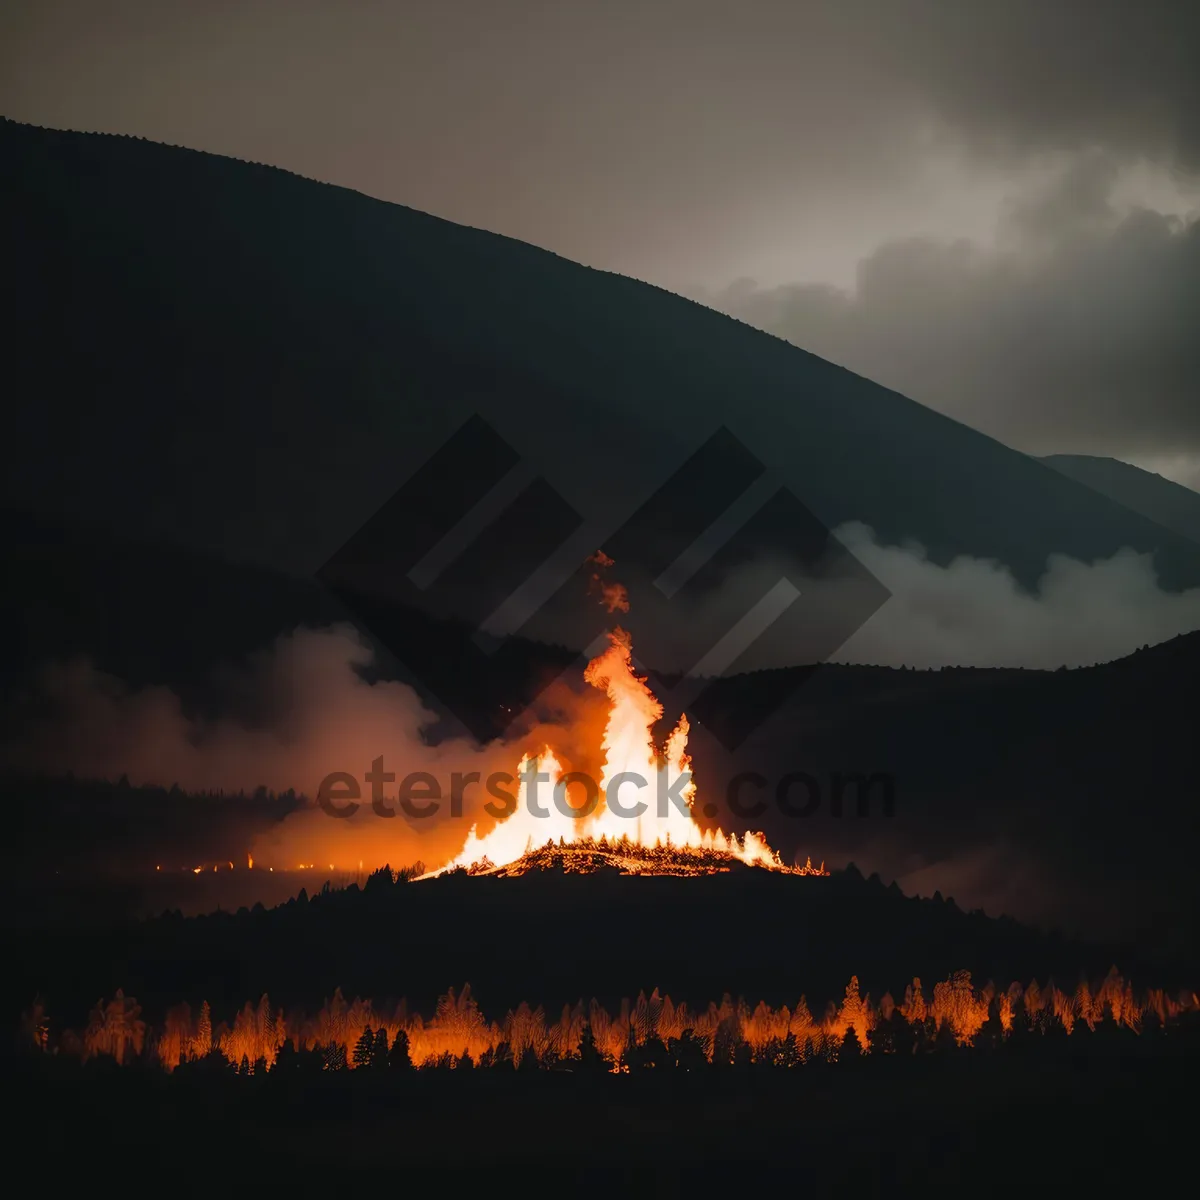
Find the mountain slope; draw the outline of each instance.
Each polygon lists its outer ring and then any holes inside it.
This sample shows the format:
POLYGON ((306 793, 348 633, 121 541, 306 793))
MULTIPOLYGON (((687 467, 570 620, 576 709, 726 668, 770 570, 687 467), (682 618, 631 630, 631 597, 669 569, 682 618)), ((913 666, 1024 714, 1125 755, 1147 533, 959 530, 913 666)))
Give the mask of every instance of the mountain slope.
POLYGON ((1041 459, 1058 471, 1154 521, 1158 524, 1200 544, 1200 495, 1189 488, 1151 472, 1111 458, 1092 456, 1059 454, 1041 459))
MULTIPOLYGON (((826 664, 807 675, 796 670, 793 699, 734 755, 726 756, 700 726, 693 728, 692 749, 703 804, 716 803, 715 824, 762 828, 779 851, 839 863, 852 860, 925 895, 938 888, 986 911, 1138 936, 1144 944, 1200 945, 1194 932, 1200 897, 1192 864, 1197 826, 1193 801, 1195 681, 1200 671, 1199 631, 1100 666, 1058 671, 965 668, 931 671, 826 664), (821 787, 818 810, 800 819, 770 804, 761 815, 733 813, 725 785, 744 770, 767 778, 767 790, 743 789, 742 801, 755 804, 789 773, 806 772, 821 787), (833 813, 831 787, 837 773, 880 773, 894 780, 895 814, 886 818, 877 792, 863 818, 850 791, 842 817, 833 813)), ((296 625, 320 626, 347 617, 317 585, 249 567, 6 514, 1 526, 5 575, 20 584, 5 591, 0 613, 7 631, 7 682, 24 685, 32 668, 81 653, 129 685, 161 684, 179 693, 197 712, 223 712, 229 697, 212 672, 219 664, 243 664, 296 625)), ((272 806, 247 805, 240 821, 217 820, 191 805, 163 806, 153 797, 127 811, 91 791, 80 799, 87 820, 22 785, 14 794, 26 806, 12 855, 40 879, 61 865, 81 870, 102 860, 134 867, 168 860, 241 858, 253 837, 279 819, 272 806)), ((746 705, 779 672, 733 677, 716 694, 723 705, 746 705)), ((532 673, 548 666, 547 647, 524 643, 518 656, 532 673)), ((402 666, 383 657, 370 678, 409 678, 402 666)), ((56 772, 69 768, 69 742, 51 761, 56 772)), ((263 780, 251 776, 242 781, 248 794, 263 780)), ((311 791, 316 782, 297 779, 296 791, 311 791)))
MULTIPOLYGON (((238 1011, 246 996, 268 991, 277 1004, 313 1006, 340 985, 348 996, 405 996, 416 1007, 431 1007, 439 993, 466 980, 483 1004, 515 1008, 523 999, 555 1012, 585 996, 612 1003, 644 986, 699 1004, 729 993, 779 1004, 806 993, 816 1009, 841 994, 851 974, 875 997, 918 976, 929 984, 965 967, 982 982, 1103 976, 1121 948, 1091 946, 960 908, 951 898, 911 898, 852 867, 826 878, 803 878, 756 870, 691 878, 537 873, 511 879, 450 876, 416 883, 396 883, 379 873, 360 887, 305 896, 275 909, 184 918, 172 913, 144 922, 100 929, 44 931, 25 937, 14 931, 6 948, 16 994, 53 994, 61 1020, 121 986, 157 1015, 184 996, 208 998, 216 1012, 238 1011)), ((1151 969, 1125 949, 1120 967, 1132 978, 1147 978, 1151 969)), ((1153 973, 1165 984, 1175 984, 1160 967, 1153 973)))
POLYGON ((1032 583, 1054 551, 1090 560, 1127 546, 1156 552, 1167 586, 1200 583, 1200 553, 1194 545, 1055 471, 929 409, 709 309, 636 281, 588 269, 523 244, 262 166, 133 139, 46 130, 3 122, 0 146, 9 174, 0 209, 10 289, 21 299, 11 323, 10 373, 23 383, 14 440, 23 449, 5 481, 11 502, 82 513, 128 528, 309 571, 321 564, 469 412, 479 411, 525 454, 552 470, 551 482, 582 510, 596 498, 619 502, 605 517, 615 523, 714 427, 725 421, 826 525, 862 519, 888 541, 917 538, 939 562, 963 553, 997 558, 1032 583))

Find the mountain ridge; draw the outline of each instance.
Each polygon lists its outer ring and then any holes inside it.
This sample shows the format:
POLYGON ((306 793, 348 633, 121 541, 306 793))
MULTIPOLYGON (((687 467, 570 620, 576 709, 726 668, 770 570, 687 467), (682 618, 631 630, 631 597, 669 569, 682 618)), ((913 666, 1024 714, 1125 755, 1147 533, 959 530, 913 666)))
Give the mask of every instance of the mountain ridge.
POLYGON ((1027 580, 1056 552, 1092 561, 1128 545, 1157 554, 1168 587, 1200 581, 1200 555, 1192 544, 961 423, 734 319, 649 284, 577 264, 551 252, 272 167, 130 138, 40 130, 6 121, 0 130, 16 181, 2 202, 16 287, 26 296, 16 340, 19 372, 38 380, 44 400, 17 428, 32 450, 8 482, 9 492, 168 532, 174 537, 318 563, 396 487, 397 463, 376 457, 382 444, 410 465, 423 453, 419 439, 475 406, 536 461, 557 464, 559 489, 605 490, 573 458, 580 448, 597 461, 621 458, 621 496, 635 493, 708 426, 727 422, 828 526, 861 519, 887 540, 920 539, 937 562, 963 553, 999 559, 1027 580), (113 435, 117 427, 158 441, 149 461, 113 435), (571 423, 572 461, 561 461, 564 414, 571 423), (220 494, 231 476, 242 485, 239 499, 220 494), (323 479, 327 503, 317 505, 311 482, 323 479), (85 412, 69 407, 84 393, 92 402, 85 412), (163 395, 176 415, 164 425, 163 395))
POLYGON ((1200 495, 1187 486, 1156 473, 1108 456, 1057 454, 1041 459, 1057 470, 1200 545, 1200 495))

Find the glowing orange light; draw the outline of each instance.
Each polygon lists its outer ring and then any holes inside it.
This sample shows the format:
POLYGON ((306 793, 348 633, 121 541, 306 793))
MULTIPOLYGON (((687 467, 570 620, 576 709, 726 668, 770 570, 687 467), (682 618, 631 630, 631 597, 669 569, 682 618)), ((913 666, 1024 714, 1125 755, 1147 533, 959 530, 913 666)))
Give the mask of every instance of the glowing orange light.
POLYGON ((542 846, 627 843, 644 851, 673 850, 684 856, 723 856, 748 865, 794 874, 822 875, 828 872, 812 868, 811 859, 803 869, 785 865, 759 832, 747 831, 744 836, 703 829, 693 817, 697 791, 687 747, 690 726, 685 714, 660 749, 652 733, 664 710, 644 679, 633 672, 631 636, 620 627, 610 631, 608 648, 591 661, 584 672, 584 681, 605 692, 611 704, 602 744, 605 756, 596 809, 579 816, 564 814, 557 803, 549 807, 549 815, 535 816, 529 788, 539 786, 533 775, 548 777, 550 788, 566 790, 563 768, 549 745, 539 755, 522 758, 518 771, 521 781, 515 810, 482 838, 472 825, 462 850, 446 866, 419 877, 425 880, 456 868, 509 866, 542 846), (611 808, 607 798, 629 800, 618 793, 622 781, 634 775, 648 788, 655 789, 656 802, 643 802, 644 812, 632 820, 611 808))

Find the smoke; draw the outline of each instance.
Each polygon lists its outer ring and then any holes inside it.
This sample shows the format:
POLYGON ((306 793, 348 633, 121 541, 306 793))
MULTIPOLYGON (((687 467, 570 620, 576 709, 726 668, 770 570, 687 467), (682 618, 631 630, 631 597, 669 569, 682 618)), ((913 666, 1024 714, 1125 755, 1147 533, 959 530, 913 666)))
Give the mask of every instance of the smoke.
MULTIPOLYGON (((514 774, 521 756, 550 744, 564 768, 599 775, 606 707, 602 694, 566 677, 549 689, 508 738, 485 747, 465 737, 437 737, 438 718, 406 683, 367 679, 375 652, 351 627, 300 629, 281 637, 241 668, 225 670, 217 679, 221 696, 214 715, 200 711, 167 686, 132 689, 83 660, 48 666, 36 681, 36 716, 0 754, 7 766, 36 772, 115 780, 124 774, 134 785, 178 786, 186 792, 252 793, 259 788, 313 798, 328 775, 342 771, 359 781, 360 804, 352 816, 336 819, 310 800, 258 840, 253 855, 264 865, 315 862, 365 866, 440 865, 458 854, 473 823, 485 835, 494 823, 485 781, 495 772, 514 774), (442 792, 436 812, 412 817, 398 804, 400 781, 417 772, 432 774, 442 792), (373 810, 367 774, 378 759, 395 778, 382 785, 386 817, 373 810), (451 803, 454 775, 480 777, 463 790, 457 810, 451 803)), ((1172 594, 1159 587, 1151 557, 1126 551, 1090 564, 1052 555, 1036 589, 1023 588, 1004 564, 965 556, 940 566, 919 545, 883 546, 870 528, 858 522, 838 529, 838 538, 893 594, 833 657, 839 662, 932 668, 957 665, 1054 669, 1111 660, 1200 627, 1200 589, 1172 594)), ((778 571, 766 562, 747 567, 750 583, 740 596, 778 583, 778 571)), ((640 646, 644 661, 654 660, 654 645, 640 646)), ((726 588, 712 602, 729 605, 726 588)))
MULTIPOLYGON (((466 738, 430 739, 437 718, 410 687, 400 682, 368 682, 361 671, 373 662, 374 650, 351 627, 341 627, 297 630, 282 637, 243 668, 220 673, 222 714, 214 719, 190 712, 179 694, 164 686, 133 690, 84 659, 48 666, 35 682, 39 714, 3 752, 7 766, 40 772, 72 772, 79 777, 115 780, 123 775, 134 785, 178 786, 186 792, 252 793, 258 788, 316 798, 322 779, 341 771, 358 779, 362 803, 352 816, 336 819, 310 801, 261 838, 253 853, 265 865, 315 861, 376 866, 442 862, 458 852, 473 821, 493 823, 482 807, 492 799, 481 785, 465 788, 459 815, 449 804, 454 774, 515 772, 522 750, 547 733, 541 726, 528 727, 509 744, 482 747, 466 738), (436 813, 414 819, 397 805, 399 782, 383 784, 384 806, 396 815, 381 817, 371 807, 371 787, 363 779, 378 758, 398 782, 414 772, 426 772, 436 779, 444 797, 436 813)), ((548 695, 544 709, 558 709, 558 720, 568 721, 565 705, 589 728, 595 723, 581 702, 557 689, 548 695)))
POLYGON ((1036 589, 1025 590, 1006 566, 993 560, 960 556, 944 567, 930 560, 923 546, 881 546, 872 530, 859 522, 838 529, 837 538, 893 593, 890 599, 848 640, 835 657, 838 662, 934 668, 959 665, 1053 669, 1090 665, 1126 656, 1145 644, 1155 644, 1200 628, 1200 589, 1171 593, 1160 588, 1151 556, 1126 549, 1105 560, 1088 563, 1053 554, 1036 589))
POLYGON ((1152 555, 1124 549, 1106 559, 1085 562, 1060 554, 1050 555, 1035 586, 1024 586, 1007 565, 993 559, 963 556, 939 564, 919 543, 886 544, 863 522, 849 522, 834 529, 834 536, 889 594, 857 630, 846 623, 864 609, 863 584, 851 578, 805 579, 802 566, 763 555, 724 577, 720 586, 674 601, 668 616, 648 625, 635 625, 635 648, 641 660, 662 670, 691 671, 697 664, 691 636, 698 628, 716 633, 735 629, 741 621, 753 625, 753 638, 731 666, 713 671, 721 675, 827 661, 893 667, 937 668, 959 666, 1046 669, 1086 666, 1125 657, 1147 644, 1154 645, 1200 628, 1200 588, 1173 592, 1161 587, 1152 555), (785 582, 791 585, 788 607, 765 623, 748 620, 756 605, 785 582))

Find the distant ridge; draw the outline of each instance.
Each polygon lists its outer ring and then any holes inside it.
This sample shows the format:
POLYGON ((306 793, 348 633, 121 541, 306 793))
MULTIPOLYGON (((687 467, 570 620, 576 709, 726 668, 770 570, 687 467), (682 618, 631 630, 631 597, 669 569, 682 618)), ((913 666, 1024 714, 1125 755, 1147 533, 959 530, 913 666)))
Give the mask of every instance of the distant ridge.
POLYGON ((1200 495, 1191 489, 1157 474, 1109 457, 1058 454, 1046 457, 1042 460, 1060 472, 1200 545, 1200 495))

